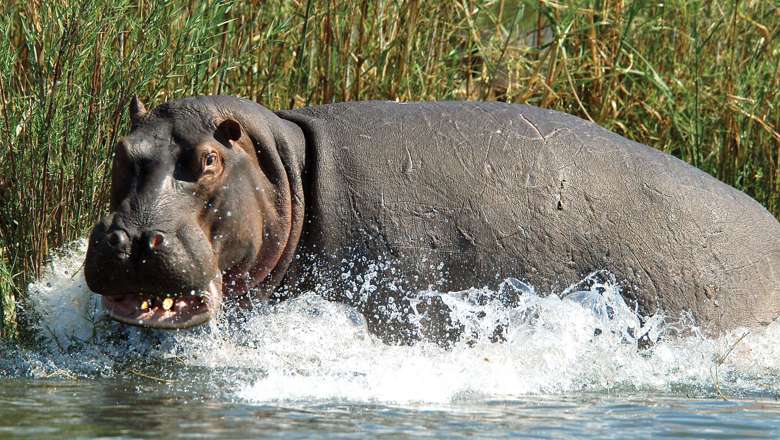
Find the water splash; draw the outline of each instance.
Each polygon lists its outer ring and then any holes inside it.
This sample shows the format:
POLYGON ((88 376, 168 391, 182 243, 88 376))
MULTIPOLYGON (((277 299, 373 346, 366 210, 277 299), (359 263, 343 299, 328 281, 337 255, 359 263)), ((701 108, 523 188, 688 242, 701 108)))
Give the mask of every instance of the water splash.
POLYGON ((99 306, 98 297, 90 294, 83 273, 82 266, 87 245, 86 240, 80 240, 61 250, 58 255, 49 265, 43 278, 37 282, 29 285, 28 292, 29 303, 36 318, 34 321, 35 329, 43 338, 49 349, 58 348, 62 351, 66 351, 74 344, 83 343, 95 337, 96 323, 102 319, 102 310, 99 306))
MULTIPOLYGON (((206 381, 229 398, 253 402, 296 401, 425 402, 444 403, 467 400, 505 399, 532 394, 559 394, 577 392, 624 392, 643 391, 708 395, 717 393, 775 395, 780 392, 780 322, 759 330, 737 329, 718 338, 705 338, 689 320, 672 323, 661 315, 641 316, 623 301, 618 284, 607 273, 596 272, 557 295, 539 296, 531 286, 510 277, 494 290, 484 288, 455 292, 423 291, 415 294, 415 302, 438 298, 450 308, 452 320, 463 326, 463 338, 447 348, 426 341, 409 346, 388 346, 368 332, 365 320, 354 308, 325 300, 314 291, 272 306, 261 306, 243 316, 220 320, 193 331, 163 332, 124 327, 105 318, 79 272, 86 245, 82 242, 55 260, 42 280, 30 286, 30 304, 39 315, 38 326, 45 347, 35 352, 18 352, 12 361, 0 361, 0 372, 39 377, 55 374, 93 377, 123 375, 142 369, 150 375, 175 379, 181 384, 206 381)), ((371 290, 372 274, 360 274, 361 288, 371 290)), ((413 307, 409 319, 423 321, 424 316, 413 307)))

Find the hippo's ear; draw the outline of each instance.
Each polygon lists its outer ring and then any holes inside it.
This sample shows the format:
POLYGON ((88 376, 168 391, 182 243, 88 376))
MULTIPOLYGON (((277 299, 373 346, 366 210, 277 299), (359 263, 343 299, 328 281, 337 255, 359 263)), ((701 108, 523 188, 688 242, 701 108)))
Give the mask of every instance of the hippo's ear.
POLYGON ((240 124, 236 120, 228 118, 219 123, 216 130, 215 138, 224 143, 225 145, 230 146, 230 141, 236 141, 240 139, 242 135, 242 129, 240 124))
POLYGON ((135 123, 139 121, 147 112, 147 111, 144 105, 138 98, 135 94, 130 100, 129 109, 129 113, 131 122, 135 123))

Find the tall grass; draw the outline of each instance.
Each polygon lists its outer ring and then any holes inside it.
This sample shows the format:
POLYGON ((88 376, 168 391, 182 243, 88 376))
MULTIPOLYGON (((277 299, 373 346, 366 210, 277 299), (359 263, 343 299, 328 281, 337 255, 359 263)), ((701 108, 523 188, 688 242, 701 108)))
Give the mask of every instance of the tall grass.
POLYGON ((24 285, 39 275, 51 250, 83 235, 106 207, 112 147, 127 127, 123 112, 130 96, 137 93, 149 104, 193 94, 234 94, 254 99, 273 109, 347 100, 380 99, 419 100, 446 99, 495 99, 532 104, 579 114, 623 135, 671 153, 743 190, 780 216, 780 45, 778 41, 780 10, 776 2, 757 0, 584 1, 478 0, 289 0, 200 2, 132 0, 4 0, 0 10, 0 124, 0 291, 5 335, 12 333, 14 294, 23 301, 24 285))

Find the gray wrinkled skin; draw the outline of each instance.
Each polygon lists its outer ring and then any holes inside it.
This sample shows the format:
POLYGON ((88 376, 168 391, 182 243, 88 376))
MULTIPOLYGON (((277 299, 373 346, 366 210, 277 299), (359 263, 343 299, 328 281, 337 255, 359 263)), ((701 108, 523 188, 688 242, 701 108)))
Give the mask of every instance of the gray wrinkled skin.
MULTIPOLYGON (((346 103, 273 113, 250 101, 229 97, 195 97, 168 103, 151 112, 126 139, 132 149, 149 144, 145 172, 122 179, 115 175, 111 194, 131 194, 130 203, 111 202, 113 213, 94 231, 86 264, 87 283, 99 294, 153 292, 162 284, 175 291, 181 279, 200 287, 205 281, 185 272, 192 255, 221 274, 226 299, 249 293, 265 298, 274 290, 279 298, 314 288, 331 299, 352 304, 364 312, 370 329, 388 342, 405 342, 420 336, 446 341, 458 335, 458 324, 449 322, 446 306, 440 302, 416 304, 408 296, 421 289, 448 291, 497 285, 509 276, 526 280, 541 293, 559 292, 595 270, 608 270, 624 283, 623 294, 645 314, 661 309, 671 318, 688 311, 711 334, 732 328, 763 326, 780 316, 780 223, 752 198, 669 155, 629 140, 573 116, 523 105, 463 102, 419 103, 368 102, 346 103), (144 260, 114 263, 104 239, 107 232, 150 210, 145 201, 154 199, 152 178, 169 183, 169 203, 156 205, 156 215, 174 225, 194 225, 172 247, 153 268, 136 269, 144 260), (188 151, 205 143, 218 146, 226 158, 224 183, 202 191, 175 175, 188 151), (390 262, 373 283, 379 289, 355 295, 355 275, 368 273, 374 263, 390 262), (227 115, 241 125, 241 138, 231 144, 213 132, 227 115), (426 316, 421 335, 395 312, 407 313, 411 304, 426 316)), ((174 234, 157 221, 143 228, 174 234)))
POLYGON ((674 157, 629 140, 573 116, 528 106, 497 103, 422 103, 362 102, 337 104, 277 113, 303 127, 307 142, 304 178, 306 213, 301 251, 330 257, 334 265, 357 248, 369 256, 386 255, 400 262, 408 280, 418 275, 417 288, 435 283, 443 266, 446 275, 442 290, 458 290, 474 286, 493 285, 508 276, 526 279, 541 292, 559 291, 595 270, 606 269, 625 282, 625 295, 648 314, 660 307, 671 317, 688 310, 711 333, 744 325, 750 327, 766 324, 780 316, 780 223, 752 198, 674 157))

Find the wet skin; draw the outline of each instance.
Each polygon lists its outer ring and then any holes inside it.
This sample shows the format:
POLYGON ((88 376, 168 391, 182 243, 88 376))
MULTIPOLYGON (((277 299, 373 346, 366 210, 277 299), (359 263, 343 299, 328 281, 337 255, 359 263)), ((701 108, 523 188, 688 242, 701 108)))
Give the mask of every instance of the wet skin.
MULTIPOLYGON (((151 327, 180 328, 205 323, 219 307, 247 294, 255 299, 313 289, 324 280, 331 284, 329 298, 359 307, 373 331, 392 341, 404 325, 385 316, 389 301, 408 311, 410 293, 433 286, 443 292, 497 284, 508 276, 525 279, 541 293, 558 292, 592 272, 606 269, 622 282, 624 297, 646 314, 662 308, 669 317, 688 311, 710 332, 767 324, 780 315, 780 223, 750 197, 673 157, 624 138, 571 115, 526 106, 497 103, 410 103, 372 102, 344 103, 274 113, 252 102, 232 97, 197 97, 170 102, 147 112, 137 100, 131 104, 132 129, 116 148, 113 173, 111 211, 91 233, 85 273, 90 288, 101 295, 109 313, 119 321, 151 327), (390 261, 401 277, 383 279, 392 289, 379 288, 367 297, 341 278, 346 263, 351 274, 367 273, 376 261, 390 261)), ((416 306, 430 317, 429 331, 439 338, 448 336, 445 305, 421 303, 416 306)))

